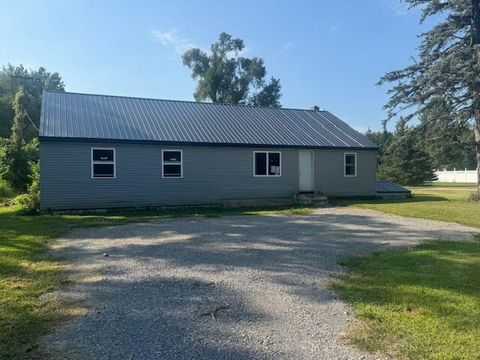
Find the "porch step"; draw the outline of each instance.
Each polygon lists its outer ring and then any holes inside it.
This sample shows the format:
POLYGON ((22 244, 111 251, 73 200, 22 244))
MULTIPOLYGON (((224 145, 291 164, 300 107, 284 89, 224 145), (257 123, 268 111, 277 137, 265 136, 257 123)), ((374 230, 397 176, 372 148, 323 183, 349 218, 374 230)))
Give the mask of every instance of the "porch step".
POLYGON ((295 203, 302 205, 328 206, 328 199, 326 195, 315 193, 298 193, 294 195, 294 199, 295 203))

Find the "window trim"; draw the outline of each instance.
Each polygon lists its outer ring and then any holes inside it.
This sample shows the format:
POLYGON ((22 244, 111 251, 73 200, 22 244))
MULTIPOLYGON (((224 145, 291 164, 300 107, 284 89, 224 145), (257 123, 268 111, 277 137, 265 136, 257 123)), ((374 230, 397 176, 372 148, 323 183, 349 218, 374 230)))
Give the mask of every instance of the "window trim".
POLYGON ((280 151, 253 151, 253 176, 256 177, 281 177, 282 175, 282 152, 280 151), (278 153, 279 155, 279 161, 280 173, 277 175, 269 175, 268 172, 269 156, 267 155, 271 153, 278 153), (266 174, 264 175, 256 175, 255 171, 256 169, 256 164, 255 162, 257 153, 265 153, 266 155, 266 174))
POLYGON ((355 152, 345 152, 344 155, 344 177, 357 177, 357 153, 355 152), (354 175, 348 175, 346 172, 347 166, 346 159, 347 155, 354 155, 355 162, 354 163, 354 169, 355 171, 354 175))
POLYGON ((116 148, 96 147, 91 147, 90 159, 91 161, 91 179, 116 179, 116 148), (113 177, 98 176, 94 176, 94 164, 113 164, 113 177), (93 154, 94 150, 113 150, 113 161, 95 161, 93 158, 93 154))
POLYGON ((184 159, 183 154, 183 150, 179 149, 162 149, 161 155, 162 157, 162 178, 167 179, 179 179, 183 178, 183 161, 184 159), (164 165, 180 165, 181 169, 180 176, 165 176, 164 173, 164 165), (181 156, 181 161, 179 162, 169 162, 165 163, 164 158, 164 152, 180 152, 181 156))

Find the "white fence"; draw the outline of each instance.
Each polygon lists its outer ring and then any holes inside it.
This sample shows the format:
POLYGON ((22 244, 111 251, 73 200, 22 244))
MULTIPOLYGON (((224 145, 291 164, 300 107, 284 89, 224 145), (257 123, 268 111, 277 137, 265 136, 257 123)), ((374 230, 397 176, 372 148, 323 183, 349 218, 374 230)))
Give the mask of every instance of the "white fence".
POLYGON ((448 171, 444 170, 435 172, 438 178, 437 182, 458 183, 477 183, 477 175, 476 170, 470 170, 464 169, 466 170, 458 170, 448 171))

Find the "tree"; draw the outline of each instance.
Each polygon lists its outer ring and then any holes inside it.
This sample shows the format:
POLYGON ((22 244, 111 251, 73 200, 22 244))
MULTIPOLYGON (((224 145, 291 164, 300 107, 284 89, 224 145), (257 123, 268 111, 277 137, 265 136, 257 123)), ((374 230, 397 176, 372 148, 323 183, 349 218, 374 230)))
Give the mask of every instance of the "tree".
POLYGON ((65 86, 59 74, 48 72, 45 68, 41 67, 37 70, 28 70, 21 65, 17 66, 9 64, 2 67, 0 71, 0 137, 10 137, 14 114, 12 105, 15 97, 20 87, 23 87, 24 91, 29 97, 29 102, 25 110, 28 117, 24 123, 24 136, 27 142, 37 136, 38 132, 36 129, 39 125, 42 90, 49 90, 64 91, 65 86), (33 124, 29 121, 32 120, 33 124))
POLYGON ((182 56, 183 64, 192 69, 192 78, 198 81, 194 95, 195 101, 202 101, 209 100, 215 103, 245 104, 280 107, 281 86, 279 79, 271 78, 269 82, 266 81, 266 70, 263 59, 255 57, 251 58, 241 57, 240 53, 245 47, 242 39, 233 39, 228 33, 221 33, 217 42, 211 45, 210 54, 198 48, 189 49, 182 56))
POLYGON ((24 122, 26 115, 26 109, 29 103, 29 97, 25 92, 21 85, 16 94, 13 102, 14 118, 11 132, 11 136, 8 140, 3 142, 2 150, 0 152, 0 172, 1 178, 5 180, 16 190, 25 190, 29 182, 31 163, 37 159, 37 145, 36 141, 26 144, 24 140, 24 122))
MULTIPOLYGON (((418 60, 411 65, 403 69, 390 72, 383 76, 378 84, 395 83, 389 91, 390 99, 385 106, 389 113, 388 120, 402 114, 408 120, 424 114, 434 107, 439 96, 449 106, 450 116, 448 124, 455 128, 473 124, 476 144, 477 176, 477 187, 480 195, 480 0, 404 0, 411 8, 418 7, 422 10, 421 22, 430 17, 441 19, 432 29, 422 34, 418 60)), ((437 122, 436 118, 432 118, 423 126, 428 126, 437 122)))
POLYGON ((377 169, 382 164, 385 153, 388 147, 393 139, 393 134, 385 129, 382 131, 375 131, 375 132, 370 129, 364 134, 373 141, 378 147, 377 165, 377 169))
POLYGON ((37 141, 42 91, 47 90, 63 91, 65 86, 59 74, 47 72, 45 68, 41 67, 37 70, 27 70, 22 65, 16 66, 9 64, 0 69, 0 178, 7 181, 16 191, 24 191, 32 180, 31 175, 38 161, 38 141, 37 141))
POLYGON ((25 191, 31 181, 32 168, 38 161, 38 139, 36 138, 28 142, 23 141, 21 148, 19 149, 14 148, 11 143, 11 139, 0 138, 0 178, 8 182, 11 187, 18 191, 25 191))
POLYGON ((27 96, 22 85, 17 92, 14 99, 13 104, 14 116, 12 125, 10 142, 12 148, 16 150, 20 150, 22 146, 24 138, 23 131, 24 133, 24 121, 26 117, 26 109, 28 106, 28 101, 27 96))
POLYGON ((417 128, 422 141, 421 144, 424 150, 429 154, 432 159, 435 169, 445 169, 449 170, 475 167, 475 144, 473 126, 469 124, 457 125, 451 117, 452 111, 442 98, 438 98, 436 104, 431 108, 424 112, 420 117, 420 124, 417 128))
POLYGON ((408 128, 401 119, 397 125, 393 139, 388 146, 384 153, 381 165, 379 167, 378 173, 380 178, 394 181, 404 185, 418 185, 436 180, 436 177, 433 170, 433 163, 428 153, 423 150, 420 144, 420 140, 417 132, 413 129, 408 128))

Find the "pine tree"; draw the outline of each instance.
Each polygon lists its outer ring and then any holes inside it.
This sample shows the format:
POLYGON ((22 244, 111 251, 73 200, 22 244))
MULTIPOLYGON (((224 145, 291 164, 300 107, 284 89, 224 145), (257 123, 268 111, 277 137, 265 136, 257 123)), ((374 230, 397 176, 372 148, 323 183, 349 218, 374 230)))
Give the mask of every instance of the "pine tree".
POLYGON ((414 129, 410 129, 406 126, 404 121, 400 121, 397 125, 393 139, 388 146, 383 156, 382 162, 378 169, 379 178, 391 180, 400 184, 409 186, 416 185, 420 185, 429 182, 434 181, 436 178, 433 168, 433 163, 428 153, 424 151, 420 143, 418 134, 414 129))
POLYGON ((475 143, 473 130, 471 124, 456 125, 451 116, 451 110, 442 98, 438 98, 437 105, 425 112, 420 117, 420 123, 417 127, 423 148, 432 158, 435 169, 445 169, 449 170, 466 168, 470 169, 474 168, 476 164, 475 157, 475 143))
MULTIPOLYGON (((389 101, 385 106, 389 113, 389 119, 395 118, 400 112, 408 120, 422 115, 434 106, 438 97, 442 98, 451 110, 450 125, 460 127, 466 124, 473 124, 476 144, 477 174, 477 185, 480 194, 480 0, 404 0, 411 7, 419 7, 422 11, 421 21, 432 17, 440 20, 432 29, 420 35, 422 40, 419 50, 419 58, 411 65, 403 69, 388 73, 380 80, 380 84, 392 82, 396 84, 388 91, 391 96, 389 101)), ((435 123, 437 119, 433 118, 428 123, 435 123)))

